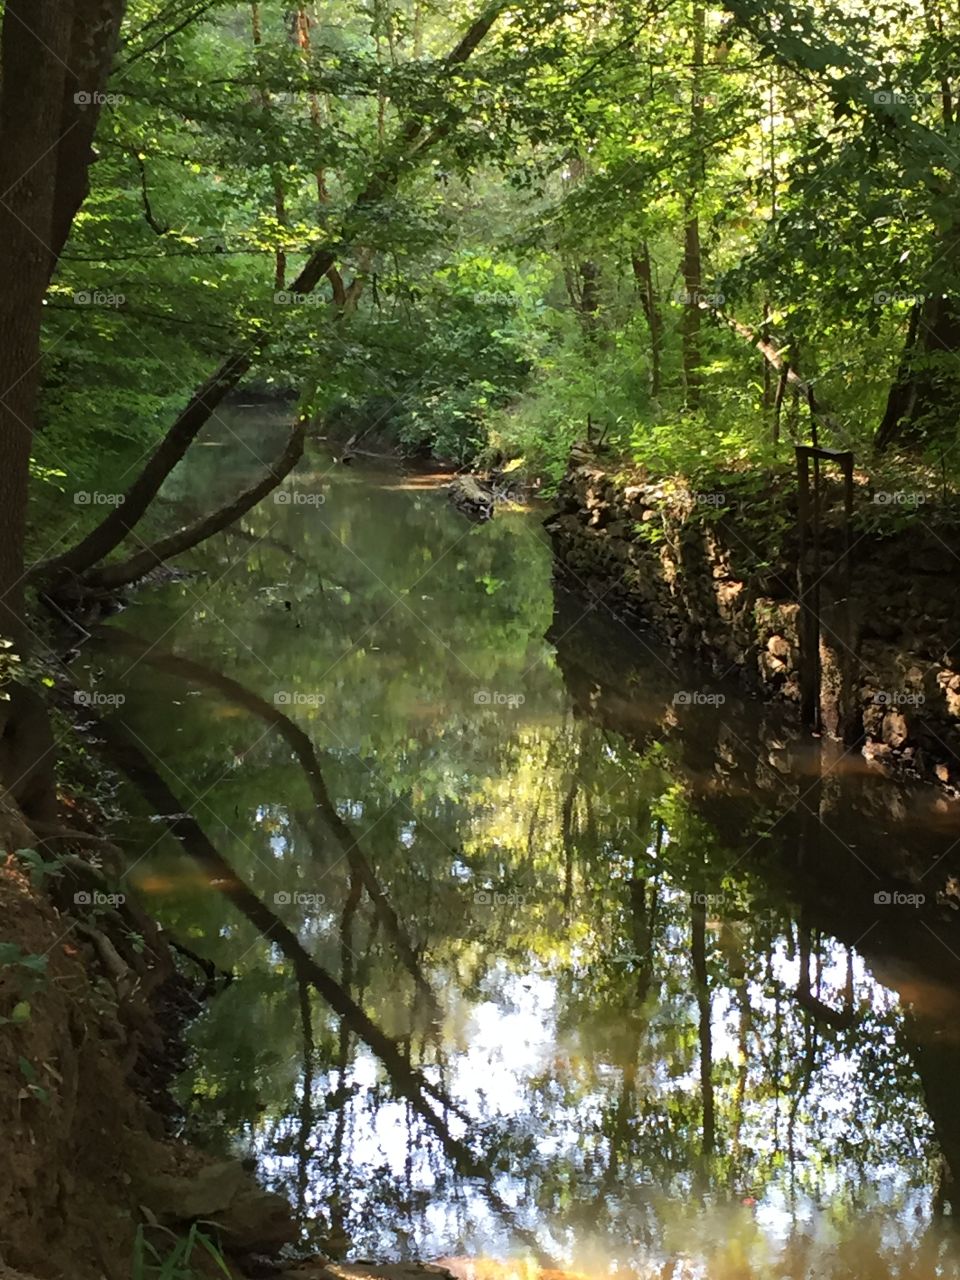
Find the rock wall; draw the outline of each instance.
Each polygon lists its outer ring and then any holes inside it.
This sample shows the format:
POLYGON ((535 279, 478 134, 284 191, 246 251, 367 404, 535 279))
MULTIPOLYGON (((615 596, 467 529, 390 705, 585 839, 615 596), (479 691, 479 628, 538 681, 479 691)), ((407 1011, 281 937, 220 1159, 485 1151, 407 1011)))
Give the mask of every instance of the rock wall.
POLYGON ((758 488, 756 476, 731 475, 709 492, 694 492, 676 481, 652 482, 640 475, 624 475, 596 462, 579 460, 571 467, 561 488, 557 510, 547 521, 561 571, 576 588, 604 601, 615 613, 650 630, 666 647, 695 655, 716 675, 736 675, 750 691, 800 704, 802 674, 816 658, 820 669, 819 713, 823 729, 898 773, 933 779, 960 795, 960 560, 957 530, 918 517, 881 536, 868 518, 874 496, 859 486, 849 534, 843 522, 841 496, 832 481, 824 484, 818 569, 813 573, 809 544, 806 558, 819 591, 821 627, 818 653, 805 638, 799 598, 796 482, 782 473, 758 488))

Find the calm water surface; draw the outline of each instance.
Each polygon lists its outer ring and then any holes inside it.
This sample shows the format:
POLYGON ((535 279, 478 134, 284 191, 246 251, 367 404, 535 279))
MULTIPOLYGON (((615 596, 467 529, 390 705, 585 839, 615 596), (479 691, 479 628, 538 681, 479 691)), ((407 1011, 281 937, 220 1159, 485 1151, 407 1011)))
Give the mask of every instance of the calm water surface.
MULTIPOLYGON (((131 850, 130 876, 177 939, 237 976, 192 1027, 193 1064, 179 1085, 188 1134, 213 1150, 255 1156, 264 1181, 287 1193, 303 1224, 304 1247, 351 1258, 471 1256, 481 1277, 549 1269, 664 1277, 960 1276, 951 1218, 952 1168, 960 1174, 960 928, 937 892, 958 830, 957 811, 928 788, 912 791, 881 779, 858 755, 799 738, 783 715, 670 656, 573 594, 555 593, 541 512, 508 509, 478 528, 451 510, 435 480, 365 460, 345 469, 316 447, 282 492, 193 558, 193 577, 142 593, 77 663, 90 682, 125 694, 124 720, 234 869, 310 952, 345 999, 339 1011, 298 978, 290 956, 239 913, 136 797, 121 836, 131 850)), ((234 432, 265 459, 277 449, 277 423, 261 411, 236 411, 205 450, 202 482, 169 495, 185 510, 228 492, 242 475, 234 432)))

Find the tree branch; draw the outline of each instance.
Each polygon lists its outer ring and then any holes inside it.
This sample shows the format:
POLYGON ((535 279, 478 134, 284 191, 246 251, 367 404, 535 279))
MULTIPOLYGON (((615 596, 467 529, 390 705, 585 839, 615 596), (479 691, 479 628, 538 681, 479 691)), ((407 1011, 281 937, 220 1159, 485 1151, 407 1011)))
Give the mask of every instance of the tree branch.
POLYGON ((293 428, 283 453, 254 484, 212 513, 152 544, 120 563, 107 565, 82 579, 83 590, 110 591, 138 580, 168 559, 194 547, 242 516, 275 488, 298 463, 303 453, 306 423, 302 421, 293 428))

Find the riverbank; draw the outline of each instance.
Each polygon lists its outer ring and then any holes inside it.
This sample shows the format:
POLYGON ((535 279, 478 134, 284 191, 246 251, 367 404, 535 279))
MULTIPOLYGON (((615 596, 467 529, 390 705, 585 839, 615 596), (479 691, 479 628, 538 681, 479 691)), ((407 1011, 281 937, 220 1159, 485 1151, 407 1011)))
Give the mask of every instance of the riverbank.
MULTIPOLYGON (((587 595, 649 632, 670 649, 697 657, 711 675, 733 675, 753 694, 801 705, 804 649, 798 587, 799 540, 796 480, 786 472, 764 479, 731 470, 695 490, 676 476, 654 481, 635 469, 580 456, 572 463, 560 491, 557 512, 546 520, 562 574, 587 595)), ((933 781, 957 795, 960 784, 960 604, 956 592, 960 522, 941 513, 903 520, 901 496, 856 485, 849 532, 844 525, 840 488, 834 482, 825 487, 820 538, 821 566, 811 579, 819 589, 821 618, 819 719, 825 731, 897 775, 933 781)))
POLYGON ((272 1252, 297 1235, 286 1200, 262 1190, 240 1161, 217 1161, 174 1137, 181 1116, 168 1088, 185 1064, 184 1027, 201 1012, 211 986, 201 967, 179 957, 170 937, 150 917, 112 863, 116 847, 95 833, 63 827, 41 839, 8 812, 2 827, 6 853, 0 863, 0 907, 5 925, 0 951, 0 1203, 3 1207, 2 1261, 34 1276, 121 1280, 129 1275, 139 1250, 145 1259, 170 1256, 196 1220, 242 1273, 247 1259, 272 1252))

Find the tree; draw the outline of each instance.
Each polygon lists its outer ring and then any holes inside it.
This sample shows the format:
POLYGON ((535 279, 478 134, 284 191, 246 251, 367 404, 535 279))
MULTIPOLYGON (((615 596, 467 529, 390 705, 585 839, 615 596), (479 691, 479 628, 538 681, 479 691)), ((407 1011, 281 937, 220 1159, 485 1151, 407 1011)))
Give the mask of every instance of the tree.
MULTIPOLYGON (((41 372, 41 328, 44 298, 74 218, 86 194, 94 133, 104 105, 107 77, 125 6, 124 0, 10 0, 4 7, 0 41, 0 264, 4 285, 0 302, 0 365, 4 372, 4 391, 0 399, 0 504, 5 520, 4 538, 0 539, 0 634, 20 659, 27 653, 30 628, 24 612, 25 541, 30 461, 41 372)), ((35 758, 48 747, 33 695, 17 684, 0 710, 3 738, 0 780, 30 807, 50 808, 50 793, 43 781, 53 763, 35 758)))

